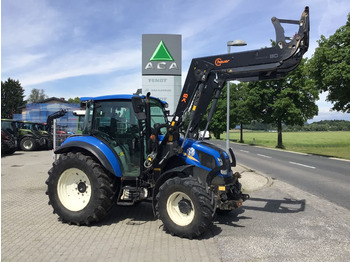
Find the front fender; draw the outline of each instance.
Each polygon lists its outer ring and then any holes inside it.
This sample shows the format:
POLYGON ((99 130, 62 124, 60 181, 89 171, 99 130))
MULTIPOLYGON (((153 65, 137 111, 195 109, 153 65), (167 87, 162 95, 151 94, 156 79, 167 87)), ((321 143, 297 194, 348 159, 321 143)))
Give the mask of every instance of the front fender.
POLYGON ((110 172, 118 177, 122 177, 122 170, 120 166, 119 162, 116 156, 112 150, 105 144, 98 139, 94 137, 90 136, 74 136, 66 139, 64 143, 55 151, 55 154, 67 153, 77 149, 82 149, 91 153, 100 161, 101 165, 105 168, 110 172))

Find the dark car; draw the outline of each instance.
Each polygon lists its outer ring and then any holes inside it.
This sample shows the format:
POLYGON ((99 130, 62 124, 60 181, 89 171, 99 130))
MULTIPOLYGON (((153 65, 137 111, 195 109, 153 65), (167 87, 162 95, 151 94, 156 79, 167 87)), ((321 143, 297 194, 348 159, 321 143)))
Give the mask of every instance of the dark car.
POLYGON ((17 147, 17 139, 9 132, 4 129, 1 129, 1 154, 4 155, 8 155, 12 154, 16 151, 17 147))

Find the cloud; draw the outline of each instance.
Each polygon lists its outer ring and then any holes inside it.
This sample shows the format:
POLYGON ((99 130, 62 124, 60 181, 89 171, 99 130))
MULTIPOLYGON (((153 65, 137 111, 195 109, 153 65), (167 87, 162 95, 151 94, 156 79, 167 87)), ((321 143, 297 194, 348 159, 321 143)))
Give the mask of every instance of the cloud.
POLYGON ((43 53, 39 54, 24 53, 26 52, 19 54, 11 54, 5 57, 2 62, 7 67, 5 68, 7 72, 15 71, 28 66, 32 66, 37 64, 47 55, 43 53))
MULTIPOLYGON (((93 17, 99 16, 100 21, 107 17, 102 15, 105 5, 90 3, 81 11, 81 5, 68 4, 60 7, 56 2, 50 2, 39 0, 17 1, 6 1, 3 7, 2 42, 2 76, 19 78, 23 86, 29 86, 71 77, 98 74, 104 74, 114 70, 133 69, 138 66, 141 55, 140 46, 131 45, 134 37, 123 38, 123 36, 117 36, 112 42, 108 34, 103 39, 98 37, 97 32, 103 28, 93 28, 93 17), (71 9, 78 11, 73 13, 71 9)), ((109 12, 108 18, 113 14, 117 16, 118 12, 109 12)))
MULTIPOLYGON (((181 19, 182 23, 177 27, 178 32, 182 34, 184 41, 190 40, 190 39, 200 35, 203 36, 203 32, 208 33, 206 32, 214 30, 219 31, 221 29, 219 25, 225 21, 225 18, 230 17, 235 13, 239 12, 238 6, 243 1, 226 2, 222 2, 220 5, 215 2, 210 2, 206 3, 204 9, 203 1, 195 1, 195 5, 191 0, 191 4, 187 6, 184 10, 181 15, 181 19)), ((199 38, 201 39, 196 39, 198 42, 205 41, 205 38, 199 38)))
POLYGON ((65 53, 62 57, 58 57, 47 63, 42 65, 27 73, 22 73, 21 80, 22 84, 26 86, 31 86, 45 82, 57 80, 65 78, 88 75, 105 74, 113 71, 120 70, 120 71, 134 69, 141 67, 140 56, 141 58, 141 49, 133 49, 115 50, 108 48, 102 50, 99 48, 93 48, 95 49, 83 50, 72 53, 65 53))
MULTIPOLYGON (((141 56, 140 48, 141 42, 141 33, 139 39, 135 39, 135 35, 119 34, 126 23, 125 19, 131 19, 121 12, 127 9, 123 3, 114 8, 108 6, 119 19, 111 20, 111 14, 106 12, 106 6, 99 4, 88 5, 82 12, 77 12, 81 6, 76 4, 69 4, 66 9, 59 5, 54 6, 43 0, 24 2, 15 1, 5 5, 6 14, 4 28, 5 41, 3 41, 3 75, 16 76, 25 87, 33 86, 47 82, 78 76, 103 74, 118 70, 138 70, 141 56), (96 40, 96 36, 110 27, 116 28, 114 40, 108 35, 96 40), (106 27, 101 25, 105 19, 112 23, 106 27), (97 15, 105 14, 105 18, 97 15)), ((159 5, 163 12, 156 16, 159 21, 168 21, 168 23, 159 23, 154 30, 161 30, 164 26, 173 28, 174 33, 181 33, 190 48, 196 36, 202 35, 210 27, 213 31, 216 22, 233 12, 239 2, 229 5, 222 10, 216 3, 208 3, 206 8, 201 10, 202 16, 192 15, 203 7, 203 1, 193 1, 184 8, 180 5, 169 6, 159 5), (171 17, 175 18, 178 14, 174 29, 172 23, 167 18, 171 17), (211 17, 209 21, 203 20, 202 15, 211 17), (202 23, 202 26, 198 28, 194 26, 202 23)), ((198 52, 203 52, 205 45, 210 41, 202 37, 190 51, 184 52, 185 56, 184 61, 189 60, 198 52)), ((134 20, 129 27, 140 28, 138 24, 146 19, 145 16, 139 16, 140 21, 134 20)), ((143 9, 136 9, 137 14, 141 13, 143 9)), ((152 22, 144 25, 153 27, 152 22)), ((156 8, 152 12, 157 12, 156 8)))
POLYGON ((319 23, 317 27, 319 35, 323 35, 327 37, 330 35, 334 34, 336 30, 341 26, 346 24, 347 18, 348 13, 349 15, 350 9, 350 1, 338 0, 325 0, 319 2, 323 9, 320 14, 320 18, 319 23))
MULTIPOLYGON (((181 81, 185 81, 187 70, 192 58, 227 53, 226 43, 230 40, 244 39, 249 46, 231 49, 232 53, 260 48, 270 44, 269 40, 275 38, 275 32, 270 20, 272 16, 288 19, 298 19, 304 7, 310 5, 311 32, 310 37, 310 46, 306 56, 310 58, 318 45, 317 41, 321 34, 328 36, 334 33, 336 29, 345 24, 350 5, 349 0, 276 1, 268 5, 263 1, 252 0, 222 1, 205 1, 201 0, 185 1, 163 1, 155 0, 134 2, 125 0, 111 1, 98 1, 88 0, 74 1, 64 0, 58 1, 36 0, 13 0, 2 2, 2 78, 6 79, 9 77, 20 80, 27 93, 29 88, 43 88, 52 96, 76 97, 83 94, 94 95, 98 90, 99 94, 131 93, 141 86, 141 35, 145 33, 160 33, 181 34, 183 43, 182 53, 184 70, 181 81)), ((331 107, 329 103, 319 104, 320 114, 331 107)))
POLYGON ((140 72, 122 75, 118 75, 111 77, 107 83, 105 83, 103 90, 105 95, 114 94, 131 94, 135 93, 138 89, 142 88, 142 78, 140 77, 141 67, 140 65, 140 72))
POLYGON ((319 112, 319 114, 312 119, 308 120, 309 123, 316 122, 324 120, 343 120, 350 121, 350 114, 342 113, 340 112, 328 111, 326 112, 319 112))
POLYGON ((58 37, 54 34, 61 28, 61 21, 58 12, 48 6, 47 1, 39 0, 30 0, 26 1, 6 1, 2 3, 3 16, 2 21, 2 33, 4 37, 2 39, 2 46, 5 52, 8 51, 15 52, 18 50, 24 51, 36 47, 45 45, 58 37))

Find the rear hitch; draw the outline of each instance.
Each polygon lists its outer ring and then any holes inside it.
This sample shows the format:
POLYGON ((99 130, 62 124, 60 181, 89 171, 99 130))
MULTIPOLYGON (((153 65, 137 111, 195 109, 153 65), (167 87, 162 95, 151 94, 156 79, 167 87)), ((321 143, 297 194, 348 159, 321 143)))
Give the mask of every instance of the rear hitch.
POLYGON ((218 208, 222 210, 233 210, 239 208, 243 205, 243 202, 251 198, 249 194, 244 194, 240 192, 237 192, 237 190, 233 190, 233 188, 227 188, 224 186, 219 186, 218 189, 218 197, 220 200, 218 204, 218 208))
POLYGON ((218 206, 219 209, 222 210, 233 210, 239 208, 243 205, 243 200, 241 199, 237 200, 227 200, 224 202, 221 201, 218 206))

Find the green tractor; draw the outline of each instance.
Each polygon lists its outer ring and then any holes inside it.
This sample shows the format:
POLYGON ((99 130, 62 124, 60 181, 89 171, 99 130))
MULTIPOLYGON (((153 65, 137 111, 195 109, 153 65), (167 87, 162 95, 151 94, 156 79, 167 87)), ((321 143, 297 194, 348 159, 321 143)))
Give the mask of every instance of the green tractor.
POLYGON ((26 151, 34 151, 39 149, 45 147, 46 143, 47 143, 45 137, 41 135, 39 131, 37 129, 34 123, 27 121, 14 121, 17 123, 18 131, 18 144, 21 150, 26 151))
POLYGON ((2 118, 1 123, 2 128, 17 138, 17 145, 18 149, 21 149, 25 151, 32 151, 37 149, 40 143, 40 136, 35 132, 31 130, 21 121, 10 119, 3 119, 2 118))
POLYGON ((50 151, 53 147, 53 138, 51 134, 47 131, 47 125, 43 123, 33 123, 33 128, 36 129, 45 140, 45 144, 43 149, 50 149, 50 151))

